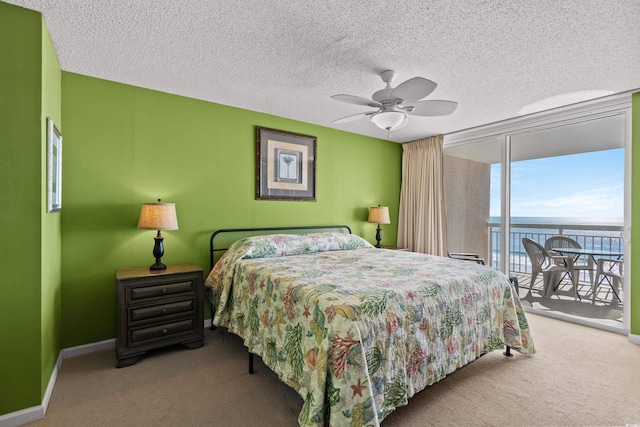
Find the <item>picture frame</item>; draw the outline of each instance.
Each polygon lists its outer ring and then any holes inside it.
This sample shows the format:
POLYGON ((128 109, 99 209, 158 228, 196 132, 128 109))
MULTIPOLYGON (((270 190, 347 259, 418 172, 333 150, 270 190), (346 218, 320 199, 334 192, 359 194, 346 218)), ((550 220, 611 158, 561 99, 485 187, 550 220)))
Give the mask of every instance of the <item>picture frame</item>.
POLYGON ((312 136, 256 126, 256 200, 316 201, 317 138, 312 136))
POLYGON ((47 118, 47 212, 55 212, 61 210, 61 193, 62 187, 61 183, 62 173, 62 136, 51 118, 47 118))

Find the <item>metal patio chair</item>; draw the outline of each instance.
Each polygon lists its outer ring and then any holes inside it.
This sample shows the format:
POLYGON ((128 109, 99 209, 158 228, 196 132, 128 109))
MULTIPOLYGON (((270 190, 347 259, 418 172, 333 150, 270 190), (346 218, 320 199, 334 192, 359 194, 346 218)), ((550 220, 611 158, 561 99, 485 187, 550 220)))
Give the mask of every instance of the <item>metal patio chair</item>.
POLYGON ((597 262, 595 282, 593 284, 593 288, 592 303, 595 304, 595 297, 599 286, 605 279, 611 287, 618 301, 621 301, 619 296, 620 286, 622 283, 624 275, 623 272, 623 267, 624 263, 622 259, 617 260, 601 258, 597 260, 597 262))
POLYGON ((454 259, 462 260, 467 261, 472 261, 482 265, 485 265, 485 260, 475 253, 447 252, 448 257, 454 259))
MULTIPOLYGON (((446 251, 449 258, 465 261, 470 261, 475 262, 482 265, 486 265, 485 260, 481 258, 479 254, 471 253, 452 252, 446 251)), ((516 291, 516 294, 519 295, 519 285, 517 276, 513 275, 509 276, 510 284, 512 284, 516 291)))

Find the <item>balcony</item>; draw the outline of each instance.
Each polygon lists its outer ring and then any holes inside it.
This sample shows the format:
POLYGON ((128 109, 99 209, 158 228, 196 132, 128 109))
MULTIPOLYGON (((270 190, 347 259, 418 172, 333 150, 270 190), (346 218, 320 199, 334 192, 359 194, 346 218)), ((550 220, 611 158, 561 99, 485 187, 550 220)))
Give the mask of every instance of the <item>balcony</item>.
MULTIPOLYGON (((580 272, 578 291, 581 299, 574 300, 573 287, 568 276, 563 279, 552 297, 542 297, 542 274, 538 275, 530 293, 529 291, 531 276, 531 263, 522 243, 522 238, 526 237, 536 241, 543 245, 546 239, 554 235, 565 235, 577 241, 583 248, 618 252, 624 252, 624 243, 622 235, 623 227, 619 225, 591 225, 526 222, 512 222, 510 226, 510 235, 509 239, 511 251, 509 268, 512 275, 517 277, 519 282, 519 295, 525 308, 538 312, 545 312, 552 315, 560 313, 579 322, 583 318, 600 324, 607 328, 621 328, 623 320, 622 308, 623 310, 624 295, 620 293, 620 302, 606 281, 599 286, 594 303, 592 303, 592 286, 587 272, 580 272)), ((499 222, 488 222, 490 264, 495 268, 500 268, 500 254, 501 228, 499 222)))

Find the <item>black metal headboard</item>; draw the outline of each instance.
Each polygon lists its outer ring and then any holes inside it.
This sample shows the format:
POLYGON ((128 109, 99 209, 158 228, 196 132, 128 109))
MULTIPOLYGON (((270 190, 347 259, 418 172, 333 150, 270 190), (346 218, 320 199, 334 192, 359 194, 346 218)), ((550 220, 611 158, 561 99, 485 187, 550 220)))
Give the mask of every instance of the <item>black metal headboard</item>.
POLYGON ((248 233, 251 235, 257 235, 272 234, 272 232, 292 231, 309 230, 307 231, 318 230, 327 230, 331 229, 336 230, 344 230, 351 234, 351 230, 349 226, 345 225, 322 225, 318 226, 303 226, 281 227, 253 228, 221 229, 214 232, 210 238, 210 268, 212 269, 214 265, 214 258, 215 252, 224 251, 228 249, 228 247, 215 249, 215 238, 221 234, 226 233, 248 233))

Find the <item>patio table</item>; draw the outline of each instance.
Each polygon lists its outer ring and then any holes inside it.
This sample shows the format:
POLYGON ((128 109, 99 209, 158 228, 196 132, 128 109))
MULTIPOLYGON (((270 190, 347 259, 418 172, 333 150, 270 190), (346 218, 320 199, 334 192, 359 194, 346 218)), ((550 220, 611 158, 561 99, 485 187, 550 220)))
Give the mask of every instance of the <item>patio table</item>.
POLYGON ((575 255, 574 262, 581 256, 589 256, 593 260, 594 264, 597 263, 596 257, 602 258, 613 259, 617 260, 621 259, 624 254, 623 252, 615 251, 609 251, 597 249, 571 248, 554 247, 550 249, 563 255, 567 254, 571 255, 575 255))
MULTIPOLYGON (((587 256, 592 259, 594 264, 598 264, 597 263, 596 257, 610 259, 619 260, 623 257, 624 253, 619 251, 609 251, 597 249, 569 248, 554 247, 550 249, 563 255, 574 255, 574 263, 581 256, 587 256)), ((619 299, 617 293, 610 282, 609 285, 619 299)))

